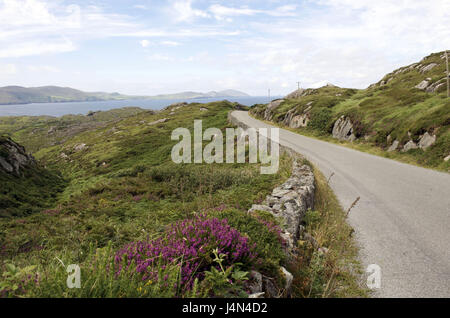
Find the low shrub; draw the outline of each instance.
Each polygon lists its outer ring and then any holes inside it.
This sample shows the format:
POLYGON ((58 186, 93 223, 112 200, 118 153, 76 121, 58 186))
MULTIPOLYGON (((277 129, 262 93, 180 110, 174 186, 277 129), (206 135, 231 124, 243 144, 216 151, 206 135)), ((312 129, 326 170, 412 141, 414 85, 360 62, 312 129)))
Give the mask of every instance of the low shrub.
POLYGON ((281 230, 274 217, 268 213, 258 211, 254 216, 240 210, 234 209, 222 209, 224 210, 212 212, 216 217, 227 220, 228 224, 237 229, 243 235, 247 236, 251 245, 255 246, 255 251, 257 254, 258 258, 255 262, 255 269, 267 274, 268 275, 278 275, 278 269, 281 263, 285 262, 285 255, 283 251, 284 241, 280 236, 281 230))
POLYGON ((332 117, 332 110, 328 108, 324 107, 319 107, 321 108, 314 108, 311 112, 311 120, 309 124, 309 127, 325 132, 328 131, 332 117))
MULTIPOLYGON (((248 267, 253 263, 257 255, 254 251, 255 245, 250 245, 249 240, 230 225, 226 219, 219 219, 202 214, 191 219, 186 219, 173 224, 163 237, 150 241, 139 241, 130 243, 117 252, 115 258, 116 263, 120 264, 124 259, 128 268, 133 262, 136 266, 136 271, 142 275, 142 280, 159 280, 153 264, 161 259, 164 265, 179 264, 181 271, 179 287, 182 292, 192 289, 193 284, 196 279, 200 280, 204 278, 204 272, 216 266, 212 254, 215 249, 219 255, 223 255, 223 261, 221 266, 229 267, 236 263, 240 263, 248 267)), ((121 267, 116 274, 120 275, 121 267)))

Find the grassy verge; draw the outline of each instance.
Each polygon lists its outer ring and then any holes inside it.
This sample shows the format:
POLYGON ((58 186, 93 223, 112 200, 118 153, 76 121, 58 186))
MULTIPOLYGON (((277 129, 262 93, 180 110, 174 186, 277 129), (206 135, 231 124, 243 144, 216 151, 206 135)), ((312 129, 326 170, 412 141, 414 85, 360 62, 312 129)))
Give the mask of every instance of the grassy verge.
MULTIPOLYGON (((414 149, 404 153, 397 151, 388 152, 384 149, 370 142, 360 139, 351 142, 343 140, 339 140, 326 133, 312 129, 306 128, 292 128, 288 127, 282 123, 264 120, 249 113, 253 117, 268 124, 282 128, 301 135, 336 144, 359 151, 409 164, 439 171, 450 172, 450 162, 445 162, 439 158, 427 158, 424 155, 424 151, 420 149, 414 149)), ((443 147, 448 147, 444 145, 443 147)))
POLYGON ((316 182, 315 205, 315 211, 308 211, 305 220, 306 232, 311 234, 322 248, 320 251, 308 241, 299 241, 300 253, 290 268, 294 274, 293 297, 316 297, 320 298, 335 297, 369 297, 368 290, 363 286, 362 277, 363 272, 357 257, 359 252, 352 236, 353 230, 347 223, 347 214, 342 208, 333 192, 329 186, 328 181, 318 169, 313 167, 316 182))

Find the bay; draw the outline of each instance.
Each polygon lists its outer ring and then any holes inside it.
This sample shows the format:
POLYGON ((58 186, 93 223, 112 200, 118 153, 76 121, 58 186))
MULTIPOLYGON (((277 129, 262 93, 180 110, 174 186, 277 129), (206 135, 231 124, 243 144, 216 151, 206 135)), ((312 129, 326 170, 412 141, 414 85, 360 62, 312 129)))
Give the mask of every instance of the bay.
MULTIPOLYGON (((122 100, 100 101, 75 102, 53 103, 39 103, 8 105, 0 105, 0 116, 39 116, 44 115, 57 117, 69 114, 86 114, 91 111, 104 111, 117 108, 126 107, 139 107, 145 109, 159 110, 171 104, 179 102, 198 103, 207 103, 215 101, 227 100, 233 102, 237 102, 243 105, 250 106, 260 103, 268 103, 270 99, 266 96, 253 96, 249 97, 204 98, 192 99, 163 99, 122 100)), ((276 96, 270 100, 277 98, 276 96)))

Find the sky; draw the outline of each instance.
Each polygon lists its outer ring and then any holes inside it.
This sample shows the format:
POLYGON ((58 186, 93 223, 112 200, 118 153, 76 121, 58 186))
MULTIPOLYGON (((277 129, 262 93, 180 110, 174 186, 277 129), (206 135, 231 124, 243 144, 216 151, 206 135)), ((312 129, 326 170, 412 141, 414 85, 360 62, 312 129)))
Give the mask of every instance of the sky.
POLYGON ((413 63, 434 52, 450 49, 450 0, 285 0, 228 0, 224 1, 186 0, 144 0, 140 1, 118 0, 51 0, 0 0, 0 86, 18 85, 27 87, 49 85, 67 86, 87 91, 119 92, 124 94, 151 95, 184 91, 202 91, 237 89, 256 96, 266 95, 269 88, 272 96, 286 94, 296 89, 299 81, 301 87, 317 87, 330 83, 343 87, 365 88, 396 68, 413 63))

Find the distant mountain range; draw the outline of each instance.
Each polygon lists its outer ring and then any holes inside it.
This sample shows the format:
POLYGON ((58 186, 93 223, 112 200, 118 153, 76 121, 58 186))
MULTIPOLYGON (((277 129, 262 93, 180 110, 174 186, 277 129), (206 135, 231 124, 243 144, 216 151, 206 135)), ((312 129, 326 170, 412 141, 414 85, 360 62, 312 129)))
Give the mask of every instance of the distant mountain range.
POLYGON ((84 92, 73 88, 53 86, 33 87, 29 88, 18 86, 8 86, 0 88, 0 105, 11 104, 43 103, 60 102, 100 101, 115 100, 138 99, 184 99, 220 97, 239 97, 250 96, 245 93, 235 90, 225 90, 217 92, 213 91, 205 93, 193 92, 189 91, 180 93, 151 96, 137 96, 125 95, 117 93, 93 92, 84 92))
POLYGON ((231 97, 246 97, 250 95, 240 91, 234 90, 228 89, 230 90, 226 90, 215 92, 217 91, 212 91, 205 93, 196 92, 188 91, 179 93, 158 95, 149 97, 149 98, 154 99, 189 99, 198 98, 231 97))

